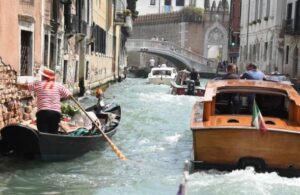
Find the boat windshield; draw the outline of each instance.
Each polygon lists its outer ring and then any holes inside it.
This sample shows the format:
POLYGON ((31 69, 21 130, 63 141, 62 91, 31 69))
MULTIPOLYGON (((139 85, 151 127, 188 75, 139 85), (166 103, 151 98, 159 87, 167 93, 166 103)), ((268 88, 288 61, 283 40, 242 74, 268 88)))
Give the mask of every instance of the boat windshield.
POLYGON ((155 70, 151 73, 154 75, 167 75, 171 76, 171 71, 169 70, 155 70))
POLYGON ((288 118, 288 108, 289 100, 286 95, 278 94, 270 94, 238 92, 232 93, 227 92, 225 93, 218 93, 216 97, 215 106, 215 114, 220 115, 236 114, 245 115, 252 115, 252 109, 254 98, 263 116, 276 117, 286 119, 288 118))

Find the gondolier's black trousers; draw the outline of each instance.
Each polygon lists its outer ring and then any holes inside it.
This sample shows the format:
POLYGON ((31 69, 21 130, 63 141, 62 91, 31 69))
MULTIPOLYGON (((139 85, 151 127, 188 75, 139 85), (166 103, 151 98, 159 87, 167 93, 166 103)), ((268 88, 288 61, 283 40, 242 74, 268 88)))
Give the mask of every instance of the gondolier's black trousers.
POLYGON ((61 116, 61 113, 51 110, 41 110, 36 113, 37 121, 37 127, 40 132, 50 133, 54 133, 54 134, 58 133, 59 124, 61 116))

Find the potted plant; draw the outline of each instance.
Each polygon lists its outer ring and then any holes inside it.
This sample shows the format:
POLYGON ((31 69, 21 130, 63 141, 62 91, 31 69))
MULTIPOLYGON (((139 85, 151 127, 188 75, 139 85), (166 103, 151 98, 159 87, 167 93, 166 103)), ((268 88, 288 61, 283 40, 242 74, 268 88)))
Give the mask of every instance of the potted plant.
POLYGON ((268 16, 265 16, 264 19, 266 21, 268 21, 268 16))

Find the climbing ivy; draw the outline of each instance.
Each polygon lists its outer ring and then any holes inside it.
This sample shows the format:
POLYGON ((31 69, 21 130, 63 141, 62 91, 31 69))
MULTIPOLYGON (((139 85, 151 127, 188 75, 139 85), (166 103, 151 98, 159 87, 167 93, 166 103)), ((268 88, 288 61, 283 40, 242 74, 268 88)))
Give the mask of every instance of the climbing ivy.
POLYGON ((183 7, 182 12, 183 16, 185 21, 195 22, 199 22, 202 21, 203 15, 204 12, 202 8, 198 8, 193 6, 189 6, 184 8, 183 7))

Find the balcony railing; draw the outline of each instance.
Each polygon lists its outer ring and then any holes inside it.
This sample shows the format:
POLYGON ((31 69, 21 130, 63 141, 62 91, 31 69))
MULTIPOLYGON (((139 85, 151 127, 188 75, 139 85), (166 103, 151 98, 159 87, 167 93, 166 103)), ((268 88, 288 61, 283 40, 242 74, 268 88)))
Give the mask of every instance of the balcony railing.
POLYGON ((284 29, 286 34, 299 35, 300 33, 300 18, 299 20, 291 19, 287 19, 286 21, 285 19, 284 25, 284 29))
POLYGON ((78 16, 76 15, 72 15, 72 19, 70 25, 66 25, 66 33, 72 36, 72 35, 76 34, 80 34, 79 33, 86 36, 87 34, 87 30, 88 26, 87 22, 82 20, 80 21, 78 16))
POLYGON ((79 32, 79 17, 76 15, 72 15, 72 23, 71 21, 72 32, 75 33, 79 32))

